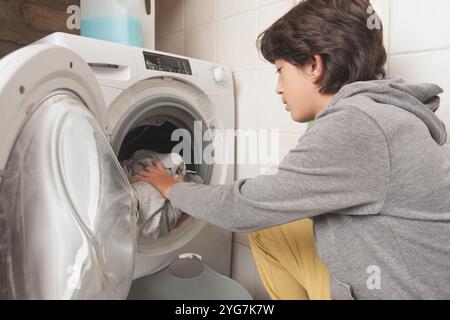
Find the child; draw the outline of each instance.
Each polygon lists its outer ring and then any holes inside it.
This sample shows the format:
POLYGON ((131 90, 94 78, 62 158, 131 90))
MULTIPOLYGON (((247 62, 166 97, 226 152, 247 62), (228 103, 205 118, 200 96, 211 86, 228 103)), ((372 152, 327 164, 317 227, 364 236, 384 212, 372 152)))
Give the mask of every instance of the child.
POLYGON ((373 14, 368 0, 305 0, 276 22, 260 36, 259 44, 264 57, 275 65, 279 74, 277 89, 295 122, 315 121, 299 140, 297 145, 282 161, 276 174, 238 181, 231 185, 209 186, 175 181, 159 163, 141 172, 133 181, 148 181, 177 207, 194 217, 236 232, 251 232, 250 241, 260 274, 271 297, 275 299, 450 299, 450 154, 445 146, 446 132, 443 122, 434 114, 438 107, 441 88, 433 84, 409 84, 398 78, 386 78, 384 68, 386 57, 381 29, 368 22, 373 14))

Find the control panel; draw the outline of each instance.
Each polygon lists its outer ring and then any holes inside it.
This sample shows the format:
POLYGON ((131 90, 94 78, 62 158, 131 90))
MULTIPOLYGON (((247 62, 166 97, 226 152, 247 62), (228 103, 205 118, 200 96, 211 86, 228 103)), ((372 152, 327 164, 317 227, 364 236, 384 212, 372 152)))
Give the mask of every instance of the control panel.
POLYGON ((152 70, 174 73, 188 75, 192 75, 192 69, 189 60, 160 54, 147 52, 144 53, 145 64, 147 69, 152 70))

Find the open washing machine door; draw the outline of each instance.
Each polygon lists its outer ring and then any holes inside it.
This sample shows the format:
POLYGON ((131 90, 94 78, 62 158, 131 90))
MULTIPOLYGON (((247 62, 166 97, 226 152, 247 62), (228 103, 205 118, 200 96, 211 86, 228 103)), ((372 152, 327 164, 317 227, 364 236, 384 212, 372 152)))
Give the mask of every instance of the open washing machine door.
POLYGON ((1 175, 0 186, 0 298, 7 299, 121 299, 127 296, 133 276, 136 245, 136 203, 132 196, 131 188, 105 136, 105 107, 99 86, 88 65, 77 55, 68 49, 49 45, 33 45, 22 49, 0 60, 0 171, 1 175))

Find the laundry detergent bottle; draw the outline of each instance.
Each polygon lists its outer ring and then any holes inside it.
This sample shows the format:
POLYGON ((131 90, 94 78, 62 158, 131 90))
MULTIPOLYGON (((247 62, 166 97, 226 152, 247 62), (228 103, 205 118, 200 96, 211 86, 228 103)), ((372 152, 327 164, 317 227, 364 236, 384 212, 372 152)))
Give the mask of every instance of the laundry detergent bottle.
POLYGON ((142 37, 141 10, 145 10, 146 1, 142 0, 81 0, 81 35, 88 37, 120 43, 135 46, 142 47, 142 37))

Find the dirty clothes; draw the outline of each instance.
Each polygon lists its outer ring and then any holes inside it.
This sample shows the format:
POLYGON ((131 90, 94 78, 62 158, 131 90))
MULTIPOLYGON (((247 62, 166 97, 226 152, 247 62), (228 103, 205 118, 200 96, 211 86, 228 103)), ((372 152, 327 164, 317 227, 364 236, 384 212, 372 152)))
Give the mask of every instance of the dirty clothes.
MULTIPOLYGON (((138 210, 139 214, 138 223, 138 242, 155 241, 162 237, 166 237, 174 227, 182 215, 182 212, 178 209, 173 207, 170 202, 163 197, 159 192, 149 184, 144 182, 137 182, 132 185, 134 195, 138 201, 138 210)), ((152 166, 152 161, 161 161, 168 173, 174 176, 179 176, 190 182, 203 183, 202 178, 194 172, 186 169, 186 165, 181 156, 175 153, 167 154, 162 154, 147 150, 138 150, 133 154, 131 158, 122 162, 122 166, 127 176, 130 177, 136 175, 147 166, 152 166)))

